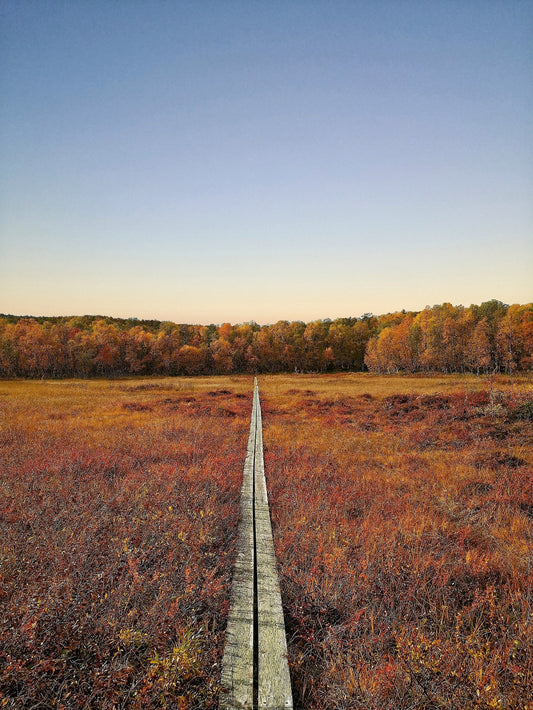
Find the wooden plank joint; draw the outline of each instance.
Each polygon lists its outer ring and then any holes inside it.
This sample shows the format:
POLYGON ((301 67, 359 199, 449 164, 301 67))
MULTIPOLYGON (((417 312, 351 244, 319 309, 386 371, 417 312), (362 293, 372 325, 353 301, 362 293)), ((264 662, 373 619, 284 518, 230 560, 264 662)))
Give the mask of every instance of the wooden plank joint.
POLYGON ((261 410, 257 382, 255 378, 250 430, 241 493, 241 511, 237 559, 235 565, 226 642, 222 666, 221 682, 225 691, 220 701, 220 709, 225 710, 247 709, 284 710, 293 708, 292 692, 287 659, 287 650, 284 621, 272 534, 264 467, 261 410))

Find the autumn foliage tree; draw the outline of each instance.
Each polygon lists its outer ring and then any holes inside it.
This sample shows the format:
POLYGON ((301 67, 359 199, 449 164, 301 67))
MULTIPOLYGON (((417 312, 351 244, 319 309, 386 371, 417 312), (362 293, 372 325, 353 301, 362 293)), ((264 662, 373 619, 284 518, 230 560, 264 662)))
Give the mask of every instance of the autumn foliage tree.
POLYGON ((462 372, 515 371, 531 369, 533 362, 533 304, 507 306, 497 300, 466 308, 445 303, 416 312, 395 312, 376 317, 368 314, 358 318, 341 318, 308 322, 282 320, 262 327, 255 323, 211 325, 192 325, 86 316, 65 318, 36 318, 0 316, 0 377, 112 377, 132 375, 180 375, 293 372, 360 371, 365 369, 380 373, 438 371, 443 372, 462 372))
POLYGON ((367 344, 365 363, 370 371, 383 373, 431 371, 450 372, 485 372, 499 370, 510 371, 531 369, 533 348, 533 304, 506 306, 496 300, 479 306, 455 307, 448 303, 425 309, 417 314, 405 313, 400 321, 391 323, 379 318, 376 332, 367 344))

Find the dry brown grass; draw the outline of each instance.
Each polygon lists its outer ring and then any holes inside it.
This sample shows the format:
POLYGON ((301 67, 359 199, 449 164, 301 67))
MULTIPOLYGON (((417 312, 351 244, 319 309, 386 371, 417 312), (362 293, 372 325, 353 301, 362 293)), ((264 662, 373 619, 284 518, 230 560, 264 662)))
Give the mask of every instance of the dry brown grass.
POLYGON ((351 375, 311 377, 261 377, 260 388, 264 404, 264 443, 274 529, 288 633, 290 664, 297 707, 306 708, 513 708, 526 708, 533 694, 532 575, 533 456, 530 421, 521 417, 533 395, 531 377, 495 379, 492 404, 487 380, 474 377, 389 377, 351 375))
POLYGON ((12 708, 216 708, 219 689, 219 664, 223 648, 237 520, 241 476, 251 402, 251 380, 201 379, 0 382, 2 425, 0 432, 0 706, 12 708))
MULTIPOLYGON (((382 376, 358 375, 261 376, 266 468, 289 644, 289 655, 296 707, 313 709, 532 708, 532 567, 533 463, 531 422, 532 376, 495 377, 492 402, 487 379, 470 376, 382 376)), ((239 497, 252 393, 252 377, 201 377, 116 380, 0 382, 0 563, 0 702, 8 708, 215 708, 231 579, 239 497)))

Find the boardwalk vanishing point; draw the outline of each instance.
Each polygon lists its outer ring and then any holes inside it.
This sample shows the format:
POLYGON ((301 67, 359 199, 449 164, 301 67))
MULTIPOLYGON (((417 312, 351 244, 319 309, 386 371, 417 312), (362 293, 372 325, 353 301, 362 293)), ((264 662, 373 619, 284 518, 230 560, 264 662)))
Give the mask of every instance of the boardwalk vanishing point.
POLYGON ((239 708, 278 710, 293 708, 291 685, 287 659, 287 648, 284 621, 272 534, 264 469, 261 410, 257 382, 255 378, 250 428, 241 493, 241 513, 238 532, 237 555, 235 566, 221 679, 224 690, 219 706, 223 710, 233 710, 239 708))

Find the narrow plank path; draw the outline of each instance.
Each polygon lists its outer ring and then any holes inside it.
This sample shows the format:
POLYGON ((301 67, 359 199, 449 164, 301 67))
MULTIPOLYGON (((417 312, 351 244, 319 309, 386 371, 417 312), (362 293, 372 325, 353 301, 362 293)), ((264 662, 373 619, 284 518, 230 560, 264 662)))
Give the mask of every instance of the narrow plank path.
POLYGON ((264 468, 261 410, 257 382, 255 378, 250 430, 241 493, 241 512, 238 534, 237 558, 235 565, 225 649, 222 666, 221 683, 225 690, 219 704, 222 710, 233 710, 239 708, 281 710, 293 707, 291 686, 287 660, 287 649, 283 614, 272 534, 264 468))

